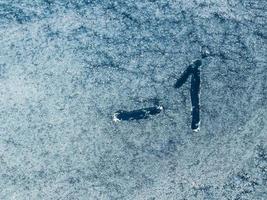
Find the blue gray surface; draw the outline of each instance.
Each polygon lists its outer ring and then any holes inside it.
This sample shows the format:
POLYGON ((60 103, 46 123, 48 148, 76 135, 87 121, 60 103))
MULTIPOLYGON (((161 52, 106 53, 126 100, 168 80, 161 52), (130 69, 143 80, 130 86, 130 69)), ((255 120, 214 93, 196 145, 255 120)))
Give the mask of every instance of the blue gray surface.
POLYGON ((266 62, 266 17, 267 3, 263 0, 180 0, 175 1, 153 0, 121 0, 117 1, 105 0, 0 0, 0 200, 189 200, 267 200, 267 155, 266 62), (201 57, 200 47, 206 47, 212 55, 204 60, 201 70, 201 127, 199 132, 192 132, 190 126, 191 120, 190 81, 178 90, 172 87, 179 76, 193 60, 201 57), (165 108, 164 112, 145 120, 116 123, 112 122, 112 114, 118 110, 134 110, 155 105, 156 98, 165 108))

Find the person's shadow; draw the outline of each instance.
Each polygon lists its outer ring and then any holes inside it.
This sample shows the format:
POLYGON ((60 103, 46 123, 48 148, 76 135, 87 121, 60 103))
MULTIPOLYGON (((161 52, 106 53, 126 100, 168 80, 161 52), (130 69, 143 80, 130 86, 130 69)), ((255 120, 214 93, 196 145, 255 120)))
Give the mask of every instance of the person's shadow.
POLYGON ((202 65, 202 61, 201 60, 197 60, 195 61, 187 67, 187 68, 182 74, 175 84, 174 87, 178 89, 179 88, 188 80, 189 76, 191 76, 191 84, 190 93, 192 109, 192 118, 191 127, 193 131, 197 131, 199 130, 200 120, 200 71, 199 67, 202 65))
MULTIPOLYGON (((192 109, 192 113, 191 111, 192 116, 191 129, 194 131, 199 131, 200 125, 200 68, 202 64, 202 60, 198 58, 198 60, 193 61, 193 63, 189 65, 179 78, 174 85, 174 88, 180 88, 188 79, 191 75, 191 84, 190 93, 192 109)), ((157 106, 139 109, 138 110, 128 111, 120 110, 114 113, 113 117, 113 121, 115 122, 122 121, 137 120, 146 119, 150 117, 152 115, 156 115, 160 113, 163 109, 163 106, 159 105, 157 105, 157 106)), ((210 54, 208 50, 204 48, 202 48, 202 59, 203 59, 209 56, 210 54)))

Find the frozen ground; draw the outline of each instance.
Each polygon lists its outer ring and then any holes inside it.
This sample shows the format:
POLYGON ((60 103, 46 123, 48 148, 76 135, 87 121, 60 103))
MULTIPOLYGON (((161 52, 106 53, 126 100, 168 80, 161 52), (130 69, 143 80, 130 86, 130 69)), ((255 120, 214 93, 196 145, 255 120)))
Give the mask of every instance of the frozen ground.
POLYGON ((267 117, 266 20, 267 2, 262 0, 120 0, 0 0, 0 200, 181 200, 267 200, 267 117), (178 90, 173 85, 192 60, 200 58, 200 47, 207 47, 212 55, 205 60, 201 69, 201 130, 193 133, 190 127, 191 120, 190 81, 178 90), (165 111, 146 120, 114 123, 111 115, 118 110, 131 110, 154 106, 155 99, 164 105, 165 111))

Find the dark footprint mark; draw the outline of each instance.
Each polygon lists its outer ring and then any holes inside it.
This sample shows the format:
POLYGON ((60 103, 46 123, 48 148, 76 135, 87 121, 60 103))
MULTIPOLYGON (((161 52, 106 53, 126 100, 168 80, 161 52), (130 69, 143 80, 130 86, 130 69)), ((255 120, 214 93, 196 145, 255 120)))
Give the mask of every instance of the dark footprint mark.
POLYGON ((156 107, 151 107, 139 109, 138 110, 128 111, 120 110, 115 113, 114 113, 113 117, 113 121, 115 122, 122 121, 137 120, 146 119, 150 117, 151 115, 155 115, 160 113, 163 109, 163 107, 161 106, 154 106, 156 107))
POLYGON ((202 65, 202 61, 201 60, 197 60, 192 63, 194 64, 189 65, 182 75, 181 76, 177 81, 174 86, 176 88, 180 88, 187 80, 190 75, 191 75, 191 87, 190 92, 192 108, 192 120, 191 127, 193 131, 197 131, 199 130, 200 120, 200 77, 200 71, 199 67, 202 65))

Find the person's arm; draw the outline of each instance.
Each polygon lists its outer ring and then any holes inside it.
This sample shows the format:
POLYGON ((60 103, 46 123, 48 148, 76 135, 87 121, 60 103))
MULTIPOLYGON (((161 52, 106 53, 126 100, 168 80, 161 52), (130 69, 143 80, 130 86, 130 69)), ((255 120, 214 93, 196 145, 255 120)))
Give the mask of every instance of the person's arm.
POLYGON ((174 86, 175 88, 179 88, 186 82, 188 78, 192 73, 192 65, 189 65, 185 71, 184 71, 180 77, 176 82, 174 86))

